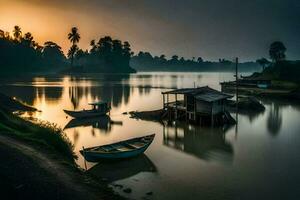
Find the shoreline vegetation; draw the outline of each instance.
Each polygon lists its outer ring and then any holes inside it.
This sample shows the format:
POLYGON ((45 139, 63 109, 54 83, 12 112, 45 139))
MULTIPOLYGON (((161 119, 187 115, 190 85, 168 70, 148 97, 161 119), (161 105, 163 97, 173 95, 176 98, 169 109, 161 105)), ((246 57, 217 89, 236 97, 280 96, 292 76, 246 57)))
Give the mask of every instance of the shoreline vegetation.
POLYGON ((76 27, 73 27, 68 35, 71 45, 67 55, 64 54, 61 47, 53 41, 47 41, 42 45, 40 45, 34 41, 34 38, 30 32, 23 34, 21 28, 16 25, 11 33, 0 30, 0 52, 1 56, 0 65, 2 67, 1 74, 15 74, 52 73, 56 73, 60 74, 67 73, 134 73, 137 71, 129 66, 129 63, 132 53, 129 42, 123 42, 117 39, 113 39, 109 36, 102 37, 98 41, 94 40, 91 41, 91 50, 83 50, 79 48, 77 44, 81 38, 76 27))
MULTIPOLYGON (((165 55, 158 56, 154 56, 150 53, 141 51, 136 55, 132 56, 130 63, 131 66, 138 71, 157 71, 188 72, 231 72, 235 70, 235 63, 232 61, 224 59, 219 59, 218 62, 212 61, 204 61, 203 58, 199 57, 197 59, 194 57, 191 59, 187 59, 183 57, 179 58, 176 54, 169 59, 167 59, 165 55)), ((239 70, 243 72, 256 71, 261 71, 261 67, 259 63, 255 62, 245 62, 239 64, 239 70)))
MULTIPOLYGON (((27 196, 25 197, 36 199, 39 195, 48 196, 46 199, 55 199, 57 195, 64 199, 71 199, 78 194, 77 199, 100 199, 104 198, 115 199, 124 199, 112 191, 105 182, 95 179, 90 175, 79 168, 75 162, 76 156, 73 150, 73 146, 61 129, 52 124, 46 122, 30 121, 20 117, 10 112, 15 111, 19 108, 23 111, 35 111, 37 110, 25 105, 21 106, 21 103, 10 98, 11 102, 5 105, 1 102, 0 107, 0 132, 1 142, 5 147, 0 156, 5 159, 0 165, 1 170, 0 175, 1 179, 6 180, 6 184, 4 188, 8 188, 5 194, 13 195, 17 198, 27 196), (21 171, 18 161, 23 162, 21 171), (9 169, 6 168, 9 162, 9 169)), ((2 94, 0 99, 3 99, 2 94)))
MULTIPOLYGON (((286 99, 300 101, 300 60, 292 61, 286 60, 286 48, 281 41, 274 41, 270 46, 269 51, 269 55, 272 61, 271 62, 265 58, 258 59, 257 61, 263 68, 262 72, 256 72, 249 76, 240 78, 238 81, 239 88, 238 86, 239 93, 246 95, 255 96, 274 98, 282 98, 286 99), (243 82, 251 82, 247 85, 243 84, 243 82), (259 84, 263 86, 261 88, 259 84), (257 84, 253 84, 253 82, 257 84)), ((236 85, 236 81, 221 83, 223 91, 228 92, 235 92, 236 85)))

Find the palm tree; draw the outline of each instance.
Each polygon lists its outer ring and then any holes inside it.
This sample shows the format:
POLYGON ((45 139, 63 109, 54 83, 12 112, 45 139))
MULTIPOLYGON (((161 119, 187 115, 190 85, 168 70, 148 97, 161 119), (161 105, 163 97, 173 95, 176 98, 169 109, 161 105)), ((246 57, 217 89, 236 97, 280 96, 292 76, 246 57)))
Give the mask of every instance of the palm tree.
POLYGON ((16 25, 17 26, 14 26, 13 34, 15 38, 16 41, 17 39, 17 42, 20 38, 22 34, 21 28, 20 27, 16 25))
POLYGON ((27 32, 24 36, 23 40, 22 38, 22 44, 24 42, 25 45, 31 47, 33 47, 35 42, 33 41, 33 37, 31 33, 29 32, 27 32))
POLYGON ((76 44, 77 43, 79 42, 80 38, 80 34, 78 32, 78 28, 76 27, 72 27, 71 31, 68 35, 68 38, 72 44, 71 49, 70 47, 69 53, 72 53, 71 58, 71 67, 73 67, 73 63, 74 55, 76 52, 76 51, 78 48, 76 44))
POLYGON ((67 56, 72 59, 72 63, 73 63, 73 59, 75 54, 79 49, 77 45, 75 44, 73 45, 72 45, 68 52, 67 56))

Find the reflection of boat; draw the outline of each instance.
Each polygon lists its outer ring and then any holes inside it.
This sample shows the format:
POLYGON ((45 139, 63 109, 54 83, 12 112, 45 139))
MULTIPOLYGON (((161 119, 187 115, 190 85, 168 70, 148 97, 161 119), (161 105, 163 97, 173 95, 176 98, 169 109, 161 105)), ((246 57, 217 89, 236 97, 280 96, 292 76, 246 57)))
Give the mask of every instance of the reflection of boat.
POLYGON ((201 159, 209 161, 211 160, 218 161, 232 162, 233 156, 233 149, 231 144, 226 141, 224 131, 218 127, 213 129, 196 127, 190 125, 180 124, 178 123, 174 126, 164 126, 164 145, 168 146, 195 156, 201 159))
POLYGON ((84 156, 87 161, 94 162, 98 161, 102 159, 123 159, 133 157, 138 155, 142 153, 149 147, 153 140, 156 134, 152 134, 152 135, 145 136, 131 139, 111 144, 100 146, 88 148, 80 151, 80 153, 84 156))
POLYGON ((105 179, 109 182, 113 182, 119 180, 131 177, 141 172, 156 172, 157 170, 155 166, 149 158, 144 154, 143 154, 136 157, 130 159, 112 162, 102 162, 89 169, 89 172, 93 175, 101 179, 105 179))
POLYGON ((109 130, 111 121, 109 116, 106 115, 104 116, 89 118, 77 119, 73 119, 63 128, 66 129, 78 127, 85 127, 92 126, 93 128, 97 128, 103 130, 109 130))
POLYGON ((83 118, 94 117, 106 115, 110 110, 110 105, 107 104, 109 103, 102 102, 99 102, 95 103, 90 103, 89 106, 90 104, 93 108, 90 110, 74 111, 64 110, 64 112, 74 118, 83 118))

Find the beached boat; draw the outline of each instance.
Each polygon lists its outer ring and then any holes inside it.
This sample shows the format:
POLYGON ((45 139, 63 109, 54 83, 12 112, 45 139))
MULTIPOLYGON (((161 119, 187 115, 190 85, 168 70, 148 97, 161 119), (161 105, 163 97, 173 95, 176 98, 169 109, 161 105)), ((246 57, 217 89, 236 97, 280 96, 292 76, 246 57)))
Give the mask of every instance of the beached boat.
POLYGON ((141 137, 131 139, 111 144, 83 149, 80 152, 88 162, 95 162, 104 159, 114 160, 115 159, 124 159, 133 157, 138 156, 138 155, 143 153, 150 145, 154 139, 155 135, 156 134, 151 134, 153 135, 149 135, 141 137))
POLYGON ((65 113, 74 118, 83 118, 96 117, 105 115, 109 112, 111 108, 109 104, 105 102, 98 102, 94 103, 90 103, 89 106, 90 104, 93 108, 91 110, 87 110, 75 111, 64 110, 65 113))

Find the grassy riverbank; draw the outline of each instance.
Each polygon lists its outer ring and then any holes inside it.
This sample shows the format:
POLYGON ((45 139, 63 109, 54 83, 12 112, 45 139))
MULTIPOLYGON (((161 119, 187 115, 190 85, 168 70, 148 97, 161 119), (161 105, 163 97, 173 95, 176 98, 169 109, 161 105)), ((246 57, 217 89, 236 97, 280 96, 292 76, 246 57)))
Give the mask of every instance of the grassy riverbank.
POLYGON ((39 122, 33 123, 9 112, 0 107, 0 147, 0 157, 1 161, 0 166, 0 185, 4 185, 19 197, 25 196, 31 199, 38 199, 39 195, 48 196, 46 199, 57 199, 58 195, 62 199, 122 199, 121 197, 113 193, 106 183, 97 181, 84 172, 76 165, 75 161, 76 157, 73 151, 73 146, 61 129, 51 124, 39 122))
POLYGON ((73 151, 73 147, 71 143, 64 134, 61 130, 54 125, 49 123, 44 122, 40 122, 34 123, 23 119, 15 115, 0 109, 0 133, 4 134, 11 137, 22 140, 29 143, 34 146, 39 148, 39 147, 52 152, 60 155, 64 159, 69 162, 73 164, 76 157, 73 151))

